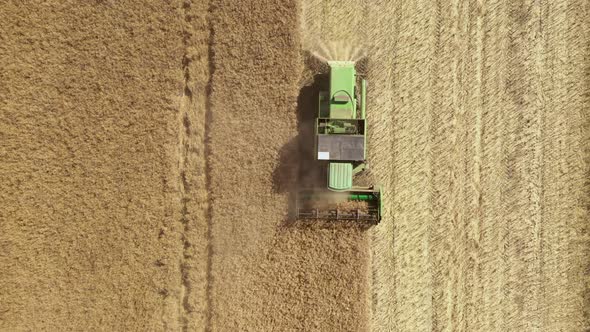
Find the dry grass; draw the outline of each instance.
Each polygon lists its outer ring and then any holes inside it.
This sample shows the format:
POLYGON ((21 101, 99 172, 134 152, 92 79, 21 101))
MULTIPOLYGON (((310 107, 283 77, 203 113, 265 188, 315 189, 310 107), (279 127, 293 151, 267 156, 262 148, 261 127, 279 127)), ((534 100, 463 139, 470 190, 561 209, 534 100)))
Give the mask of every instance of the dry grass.
POLYGON ((9 1, 0 5, 0 160, 0 330, 146 330, 493 331, 580 331, 590 329, 588 197, 590 80, 590 4, 579 0, 545 2, 428 2, 333 0, 177 1, 167 4, 106 1, 81 4, 16 5, 9 1), (287 222, 297 176, 315 166, 297 164, 309 151, 309 117, 316 102, 306 85, 321 66, 300 48, 324 55, 341 52, 353 55, 361 46, 368 57, 362 69, 369 82, 369 179, 384 186, 384 222, 373 228, 287 222), (350 48, 324 49, 350 40, 350 48))
POLYGON ((181 4, 161 5, 104 1, 78 3, 60 2, 38 4, 9 1, 0 5, 0 242, 0 331, 49 331, 82 330, 139 331, 175 329, 179 323, 180 260, 182 256, 178 169, 178 113, 183 87, 182 57, 183 53, 181 4))

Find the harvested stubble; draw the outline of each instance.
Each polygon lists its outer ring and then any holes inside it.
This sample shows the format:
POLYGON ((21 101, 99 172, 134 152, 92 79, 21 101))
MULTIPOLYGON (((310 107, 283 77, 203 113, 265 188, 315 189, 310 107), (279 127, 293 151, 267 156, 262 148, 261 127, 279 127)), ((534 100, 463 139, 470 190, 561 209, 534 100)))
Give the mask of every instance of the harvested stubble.
POLYGON ((365 2, 353 0, 303 0, 303 46, 314 49, 319 41, 346 40, 364 45, 369 58, 368 73, 369 157, 374 182, 384 186, 384 221, 372 231, 372 327, 377 330, 422 331, 441 330, 464 331, 552 330, 579 331, 588 329, 589 293, 587 271, 589 256, 588 225, 589 121, 586 113, 589 106, 589 5, 588 1, 518 2, 501 0, 482 3, 452 2, 365 2))

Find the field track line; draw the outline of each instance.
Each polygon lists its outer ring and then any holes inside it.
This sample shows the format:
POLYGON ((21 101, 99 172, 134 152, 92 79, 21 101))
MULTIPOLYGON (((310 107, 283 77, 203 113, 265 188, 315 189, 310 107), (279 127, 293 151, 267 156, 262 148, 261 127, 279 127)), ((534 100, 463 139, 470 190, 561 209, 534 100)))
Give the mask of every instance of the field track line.
POLYGON ((211 323, 213 310, 212 290, 213 286, 212 267, 213 256, 214 252, 212 235, 213 219, 213 204, 209 194, 212 190, 211 179, 211 165, 209 161, 210 149, 210 126, 212 115, 211 95, 213 86, 213 80, 215 69, 215 61, 213 47, 215 40, 215 30, 212 22, 213 8, 209 1, 207 11, 207 22, 209 34, 208 39, 207 60, 208 58, 208 80, 206 88, 206 94, 204 134, 204 150, 205 158, 207 212, 206 214, 207 230, 206 236, 207 250, 206 283, 206 306, 204 330, 207 332, 212 331, 211 323))
POLYGON ((481 282, 483 307, 487 309, 483 313, 483 331, 505 330, 502 313, 502 292, 505 286, 502 270, 504 263, 502 255, 505 246, 504 241, 504 228, 503 219, 499 218, 503 212, 502 208, 505 167, 502 157, 502 146, 505 139, 503 128, 505 109, 503 94, 506 88, 506 36, 505 9, 503 1, 496 1, 485 5, 484 9, 483 28, 484 32, 483 43, 482 91, 484 95, 482 121, 483 130, 482 135, 482 156, 481 185, 482 191, 481 206, 482 210, 481 245, 481 282), (493 74, 489 69, 494 68, 493 74))
POLYGON ((397 70, 397 80, 394 105, 395 119, 393 123, 393 149, 394 161, 390 170, 393 182, 388 189, 393 192, 392 211, 393 232, 392 237, 393 246, 392 250, 395 257, 393 271, 394 276, 393 321, 392 328, 398 330, 426 331, 432 329, 432 272, 430 266, 430 229, 433 217, 432 202, 432 143, 430 135, 434 105, 433 90, 435 79, 433 72, 436 61, 434 52, 438 38, 436 33, 437 7, 427 3, 410 2, 401 4, 400 23, 396 56, 397 70))
POLYGON ((470 77, 462 88, 467 96, 466 107, 470 113, 467 119, 466 146, 466 180, 464 184, 466 213, 463 223, 465 230, 464 238, 466 249, 465 281, 463 285, 466 299, 464 320, 459 328, 466 330, 482 330, 483 317, 480 305, 483 301, 483 295, 481 265, 481 260, 482 200, 483 195, 481 178, 482 170, 483 146, 483 133, 484 129, 482 124, 483 108, 483 97, 484 49, 484 21, 485 9, 482 2, 476 2, 467 6, 467 25, 465 33, 468 34, 469 42, 467 52, 471 55, 467 60, 465 75, 470 77), (472 140, 472 144, 467 143, 472 140))
POLYGON ((369 86, 367 94, 368 121, 369 126, 368 151, 372 181, 383 187, 383 219, 380 225, 371 231, 371 324, 372 330, 378 331, 388 326, 393 326, 395 284, 393 271, 395 266, 395 253, 393 249, 393 207, 392 203, 395 174, 391 173, 392 166, 395 161, 394 142, 394 123, 397 119, 395 111, 399 105, 395 105, 396 97, 400 83, 394 79, 399 72, 398 59, 398 46, 397 42, 400 31, 401 2, 376 1, 366 4, 366 9, 363 28, 365 37, 363 42, 367 49, 368 67, 367 78, 369 86), (389 27, 387 33, 383 32, 384 27, 389 27))
POLYGON ((506 227, 505 265, 506 285, 504 292, 506 303, 503 308, 507 328, 521 330, 526 329, 539 330, 538 299, 540 286, 539 277, 539 227, 542 216, 540 201, 542 189, 542 150, 540 139, 543 118, 538 67, 536 63, 539 43, 534 40, 540 32, 540 13, 538 3, 530 3, 522 5, 509 4, 507 15, 509 27, 508 46, 506 105, 507 116, 504 123, 507 139, 503 153, 506 163, 506 181, 503 217, 506 227))
POLYGON ((432 187, 434 221, 430 229, 431 237, 430 251, 433 277, 432 294, 433 330, 464 331, 466 302, 466 294, 469 290, 465 286, 469 253, 467 249, 469 231, 473 226, 473 220, 468 219, 470 209, 468 197, 473 196, 472 187, 468 183, 471 171, 474 167, 472 153, 467 142, 474 139, 475 121, 469 121, 477 110, 468 108, 466 104, 469 92, 465 87, 473 77, 468 70, 468 60, 465 56, 469 46, 468 25, 469 21, 468 5, 455 1, 450 3, 438 2, 437 42, 435 58, 438 59, 434 74, 434 99, 433 116, 431 129, 433 174, 432 187))
POLYGON ((179 116, 179 140, 180 144, 179 177, 181 220, 180 236, 182 251, 179 264, 180 270, 180 286, 178 322, 180 331, 191 331, 201 327, 209 331, 211 299, 210 295, 211 281, 211 207, 209 194, 210 190, 210 167, 208 161, 209 148, 208 139, 209 132, 211 79, 213 62, 210 45, 212 37, 209 8, 209 2, 185 0, 180 3, 179 13, 183 16, 182 27, 182 43, 183 47, 182 62, 183 79, 182 98, 179 116))
POLYGON ((567 217, 561 214, 566 212, 563 206, 567 197, 565 186, 566 180, 559 169, 564 159, 563 147, 557 138, 563 136, 567 136, 567 129, 565 117, 561 115, 560 105, 568 105, 566 82, 568 76, 566 67, 560 59, 567 58, 567 39, 565 35, 567 30, 567 2, 552 2, 544 7, 545 13, 542 18, 549 28, 543 32, 542 36, 549 53, 544 58, 546 69, 541 74, 541 79, 545 82, 544 86, 547 102, 543 127, 543 134, 544 161, 543 166, 544 190, 541 198, 544 209, 543 220, 541 231, 541 289, 542 327, 548 330, 566 330, 570 322, 563 322, 563 311, 572 310, 565 300, 567 292, 567 279, 561 277, 567 266, 567 247, 562 244, 566 242, 567 217))
POLYGON ((588 209, 589 139, 590 130, 587 113, 590 103, 588 81, 590 66, 588 61, 590 32, 587 16, 590 10, 589 3, 581 1, 548 2, 543 8, 543 21, 547 31, 543 35, 546 45, 545 70, 541 78, 545 85, 547 104, 543 140, 545 155, 543 205, 546 212, 544 216, 541 251, 542 303, 543 327, 548 330, 587 330, 590 326, 587 266, 590 246, 588 232, 588 209))

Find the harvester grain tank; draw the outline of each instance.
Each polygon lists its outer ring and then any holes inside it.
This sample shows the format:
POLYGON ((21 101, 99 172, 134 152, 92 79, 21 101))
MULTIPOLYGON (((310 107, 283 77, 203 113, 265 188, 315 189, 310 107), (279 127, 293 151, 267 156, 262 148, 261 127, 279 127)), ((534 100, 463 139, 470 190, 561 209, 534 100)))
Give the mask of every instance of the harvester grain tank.
POLYGON ((318 114, 315 123, 315 145, 316 159, 327 167, 327 178, 326 187, 320 188, 307 188, 299 191, 297 202, 297 219, 358 220, 378 223, 381 219, 381 191, 373 186, 354 186, 354 178, 367 168, 366 157, 367 126, 366 121, 366 81, 361 78, 358 82, 354 61, 327 61, 330 68, 329 91, 319 91, 318 114))

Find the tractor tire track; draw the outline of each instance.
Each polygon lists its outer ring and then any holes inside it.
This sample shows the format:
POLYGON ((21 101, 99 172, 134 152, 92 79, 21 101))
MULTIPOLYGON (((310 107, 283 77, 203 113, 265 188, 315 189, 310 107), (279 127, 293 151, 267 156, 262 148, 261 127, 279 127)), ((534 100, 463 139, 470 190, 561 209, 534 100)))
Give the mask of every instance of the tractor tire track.
POLYGON ((464 162, 465 172, 465 180, 463 184, 465 217, 462 226, 466 231, 460 236, 465 246, 464 269, 465 279, 462 286, 465 293, 465 311, 458 328, 468 331, 482 331, 483 319, 481 305, 483 301, 482 274, 482 252, 481 248, 482 238, 482 202, 483 194, 482 187, 483 137, 484 129, 483 124, 484 100, 483 89, 484 61, 485 57, 484 48, 484 23, 485 8, 481 2, 472 2, 467 5, 464 30, 461 31, 469 41, 465 52, 470 55, 466 58, 464 81, 462 85, 466 106, 465 158, 464 162))
POLYGON ((468 276, 467 265, 470 254, 467 250, 468 234, 472 232, 473 220, 468 220, 470 197, 475 194, 468 184, 470 173, 473 168, 469 141, 475 138, 473 133, 478 128, 470 127, 476 123, 470 120, 476 110, 467 108, 469 92, 465 87, 473 75, 467 71, 468 61, 464 55, 468 50, 469 38, 467 29, 468 25, 468 7, 466 3, 456 1, 451 3, 439 3, 437 29, 437 68, 433 75, 435 77, 433 114, 431 136, 433 147, 432 159, 433 175, 433 207, 434 215, 431 231, 430 255, 432 259, 433 287, 432 307, 433 313, 433 331, 461 331, 466 329, 465 311, 468 307, 466 281, 468 276))
POLYGON ((182 38, 184 50, 182 60, 184 83, 178 120, 179 136, 179 188, 181 211, 181 230, 180 234, 182 249, 179 265, 180 270, 179 325, 181 331, 192 331, 204 326, 207 331, 210 307, 210 259, 211 253, 210 218, 210 202, 209 193, 210 189, 209 168, 207 158, 209 150, 207 141, 210 103, 209 99, 213 60, 210 53, 211 41, 209 1, 199 1, 183 0, 180 4, 180 13, 183 17, 182 28, 182 38))

